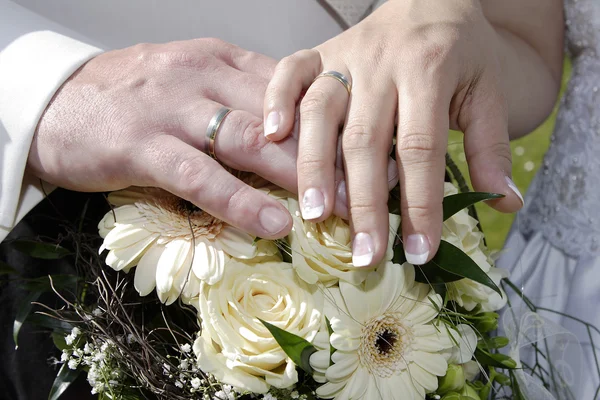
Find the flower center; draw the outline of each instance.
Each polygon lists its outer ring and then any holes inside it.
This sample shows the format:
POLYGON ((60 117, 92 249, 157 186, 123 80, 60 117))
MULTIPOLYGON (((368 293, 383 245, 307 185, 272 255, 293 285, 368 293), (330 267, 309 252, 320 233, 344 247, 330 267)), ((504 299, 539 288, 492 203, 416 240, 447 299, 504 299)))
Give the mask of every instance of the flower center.
POLYGON ((150 221, 156 224, 156 228, 162 237, 172 239, 176 238, 189 239, 193 237, 200 238, 205 238, 211 240, 218 236, 221 231, 223 224, 220 220, 207 213, 192 203, 167 193, 161 191, 154 194, 152 199, 144 203, 140 202, 136 204, 141 213, 150 221))
POLYGON ((361 364, 371 373, 383 378, 389 377, 399 370, 405 368, 404 354, 411 341, 412 335, 410 331, 404 327, 399 318, 394 315, 387 314, 377 318, 366 324, 361 335, 361 341, 358 352, 361 364))
POLYGON ((386 328, 384 328, 383 332, 377 333, 377 338, 374 346, 378 349, 379 353, 383 355, 391 353, 397 340, 397 333, 386 328))
POLYGON ((192 203, 186 200, 180 199, 179 203, 179 207, 183 214, 191 214, 198 211, 202 212, 202 210, 198 207, 192 203))

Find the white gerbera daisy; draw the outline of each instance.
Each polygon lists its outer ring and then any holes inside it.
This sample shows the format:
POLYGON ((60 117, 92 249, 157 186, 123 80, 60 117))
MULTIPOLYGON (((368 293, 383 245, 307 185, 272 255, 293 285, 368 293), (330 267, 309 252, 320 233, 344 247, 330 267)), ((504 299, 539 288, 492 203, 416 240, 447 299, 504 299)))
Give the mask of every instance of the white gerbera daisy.
MULTIPOLYGON (((334 398, 338 400, 361 399, 409 400, 424 399, 426 393, 436 391, 439 376, 443 376, 447 371, 446 351, 454 346, 447 330, 437 329, 434 323, 443 300, 426 285, 414 282, 414 267, 409 264, 402 265, 386 263, 377 270, 371 272, 363 284, 356 286, 340 281, 338 286, 326 290, 328 302, 325 307, 325 314, 330 319, 333 332, 330 338, 331 345, 336 349, 331 358, 333 364, 326 369, 325 377, 328 382, 317 389, 318 396, 324 398, 334 398)), ((330 352, 326 349, 316 352, 310 359, 316 369, 321 369, 322 351, 330 352)))
POLYGON ((118 271, 123 270, 127 272, 133 267, 137 266, 134 281, 135 287, 141 296, 148 295, 155 287, 161 301, 170 305, 181 295, 185 302, 197 296, 201 280, 213 285, 221 279, 225 263, 231 257, 248 259, 257 255, 257 247, 253 237, 221 221, 188 202, 163 190, 152 188, 131 188, 109 194, 109 201, 116 207, 107 213, 99 224, 99 233, 105 239, 100 251, 109 250, 106 260, 107 265, 118 271))

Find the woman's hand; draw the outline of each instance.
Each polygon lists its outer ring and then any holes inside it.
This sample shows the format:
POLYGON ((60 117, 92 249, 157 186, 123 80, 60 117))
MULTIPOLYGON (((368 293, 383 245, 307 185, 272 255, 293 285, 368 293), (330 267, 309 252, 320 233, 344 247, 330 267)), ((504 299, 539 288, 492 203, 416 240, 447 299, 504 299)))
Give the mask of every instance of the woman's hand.
POLYGON ((104 191, 120 189, 131 185, 160 187, 190 201, 219 218, 259 237, 272 238, 282 237, 291 230, 292 221, 286 209, 269 196, 250 187, 230 174, 217 162, 199 150, 207 147, 205 134, 210 120, 223 105, 233 109, 223 122, 216 137, 215 152, 218 160, 235 169, 254 172, 289 190, 296 190, 297 180, 295 167, 297 142, 293 137, 276 144, 264 139, 261 116, 264 92, 276 64, 275 60, 214 39, 201 39, 157 45, 145 44, 106 53, 91 60, 70 78, 57 93, 40 121, 28 159, 28 170, 46 181, 59 186, 80 191, 104 191))
POLYGON ((509 146, 507 97, 502 74, 505 42, 485 17, 479 0, 390 0, 362 22, 314 49, 301 51, 281 60, 266 91, 264 107, 265 132, 272 141, 286 138, 293 125, 295 106, 303 91, 307 90, 300 104, 300 128, 298 158, 298 189, 305 218, 321 221, 330 215, 337 199, 346 189, 354 234, 353 261, 357 267, 376 264, 384 255, 388 234, 386 164, 393 142, 394 125, 397 125, 396 146, 401 193, 402 233, 407 260, 414 264, 422 264, 431 259, 437 250, 441 236, 443 187, 448 129, 453 128, 465 132, 465 150, 475 190, 505 194, 504 198, 490 204, 502 212, 516 212, 523 204, 523 199, 511 179, 511 155, 509 146), (342 147, 346 173, 346 183, 335 184, 335 154, 338 140, 342 147), (323 71, 338 71, 352 84, 351 94, 339 80, 328 77, 317 78, 323 71))

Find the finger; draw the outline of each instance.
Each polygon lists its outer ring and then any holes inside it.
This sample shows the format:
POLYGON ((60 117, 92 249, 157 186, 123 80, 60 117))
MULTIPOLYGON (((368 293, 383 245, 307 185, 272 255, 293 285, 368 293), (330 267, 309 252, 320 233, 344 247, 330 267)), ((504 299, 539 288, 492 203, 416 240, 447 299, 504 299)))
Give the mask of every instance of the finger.
POLYGON ((263 113, 263 107, 264 95, 269 81, 256 74, 244 72, 225 65, 222 69, 221 79, 217 80, 211 80, 209 84, 201 90, 201 96, 234 109, 246 110, 258 117, 262 117, 263 113))
POLYGON ((232 56, 230 65, 240 71, 251 74, 255 74, 266 80, 268 82, 272 77, 278 62, 277 60, 262 54, 245 50, 241 48, 237 48, 242 50, 232 56))
POLYGON ((169 135, 161 135, 147 143, 141 154, 134 158, 134 169, 143 173, 142 181, 164 189, 182 198, 191 202, 215 217, 258 237, 272 239, 284 237, 291 230, 292 222, 291 217, 287 211, 279 202, 265 194, 248 186, 224 170, 216 161, 173 136, 169 135))
POLYGON ((504 198, 488 202, 493 208, 503 212, 516 212, 523 206, 524 201, 522 196, 512 179, 512 165, 508 131, 507 105, 503 98, 494 87, 493 80, 482 78, 474 92, 471 107, 464 115, 463 119, 465 136, 464 145, 472 183, 475 190, 479 191, 505 194, 504 198))
POLYGON ((345 118, 349 95, 347 89, 335 79, 325 77, 315 81, 309 88, 300 105, 300 131, 298 145, 297 169, 298 173, 298 190, 302 215, 305 220, 322 221, 331 215, 335 201, 335 164, 337 141, 340 128, 345 118))
MULTIPOLYGON (((222 120, 215 137, 215 153, 218 160, 230 167, 240 171, 253 172, 289 191, 297 193, 297 175, 296 171, 297 143, 292 137, 277 143, 271 142, 264 137, 263 132, 262 119, 246 111, 234 109, 222 120)), ((213 117, 224 105, 206 99, 202 99, 179 112, 179 129, 175 134, 187 143, 206 153, 208 149, 207 128, 213 117)))
POLYGON ((277 60, 262 54, 250 51, 228 42, 214 38, 200 38, 192 41, 186 41, 178 42, 185 46, 190 46, 192 51, 204 52, 208 51, 222 60, 228 65, 242 72, 258 75, 267 81, 271 79, 272 75, 277 64, 277 60))
POLYGON ((358 267, 376 265, 384 256, 388 241, 388 191, 387 174, 389 149, 391 145, 396 105, 396 94, 391 84, 371 89, 372 82, 357 82, 353 91, 346 124, 342 137, 351 224, 354 233, 353 246, 353 264, 358 267))
MULTIPOLYGON (((293 193, 297 193, 298 187, 298 176, 296 172, 296 164, 298 143, 292 136, 279 142, 273 142, 265 138, 263 132, 262 120, 248 112, 240 110, 232 110, 222 122, 215 138, 215 153, 219 161, 234 169, 255 173, 281 187, 293 193)), ((174 133, 187 143, 204 151, 208 146, 206 135, 206 130, 210 120, 220 109, 223 105, 204 99, 195 104, 191 111, 183 110, 179 116, 179 131, 174 133)), ((336 172, 336 176, 343 178, 343 170, 341 166, 336 172)))
MULTIPOLYGON (((335 197, 334 214, 343 218, 344 219, 349 219, 347 188, 343 171, 336 168, 335 189, 335 197)), ((388 180, 388 191, 391 191, 398 183, 398 168, 395 160, 390 157, 388 160, 387 174, 388 180)))
POLYGON ((452 94, 448 84, 444 87, 435 84, 425 88, 417 86, 410 81, 400 85, 397 139, 396 147, 399 173, 401 202, 402 232, 405 254, 408 262, 415 265, 421 265, 430 260, 437 251, 441 235, 442 225, 442 203, 444 191, 445 157, 449 125, 448 110, 452 94))
POLYGON ((315 78, 321 71, 321 56, 316 50, 303 50, 281 60, 278 64, 265 92, 264 103, 264 118, 265 136, 274 141, 280 140, 289 135, 292 130, 294 122, 296 105, 304 89, 309 87, 315 78))

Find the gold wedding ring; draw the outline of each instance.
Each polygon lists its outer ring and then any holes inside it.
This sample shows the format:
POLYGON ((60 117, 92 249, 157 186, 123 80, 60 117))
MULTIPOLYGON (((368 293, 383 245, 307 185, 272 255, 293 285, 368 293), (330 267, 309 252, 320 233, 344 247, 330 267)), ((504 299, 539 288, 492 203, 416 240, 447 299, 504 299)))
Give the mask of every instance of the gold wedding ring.
POLYGON ((346 76, 336 71, 331 70, 329 71, 325 71, 318 75, 313 82, 322 77, 328 77, 333 78, 340 82, 346 89, 347 90, 349 95, 351 94, 352 86, 350 82, 346 77, 346 76))
POLYGON ((208 125, 206 133, 206 137, 208 140, 208 155, 213 159, 217 160, 215 152, 215 140, 220 126, 225 118, 232 110, 232 109, 225 107, 221 107, 218 111, 212 118, 208 125))

